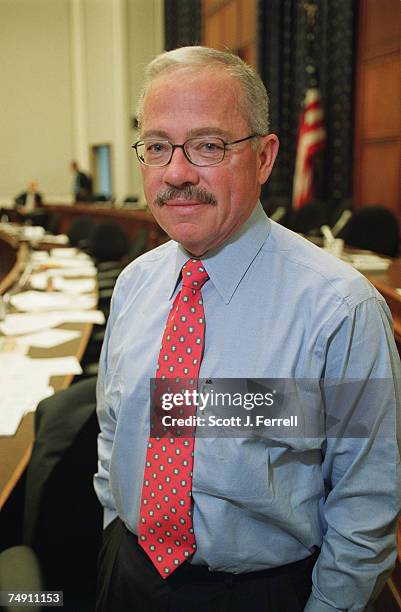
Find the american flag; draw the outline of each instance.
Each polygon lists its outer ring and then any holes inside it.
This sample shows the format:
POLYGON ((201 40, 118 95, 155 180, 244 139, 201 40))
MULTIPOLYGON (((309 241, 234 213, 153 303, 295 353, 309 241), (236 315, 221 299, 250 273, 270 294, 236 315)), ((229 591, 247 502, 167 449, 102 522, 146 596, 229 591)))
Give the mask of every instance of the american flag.
POLYGON ((316 153, 325 147, 326 135, 323 122, 323 110, 319 90, 315 87, 307 89, 300 119, 298 136, 293 188, 292 203, 293 209, 298 209, 313 200, 313 158, 316 153))

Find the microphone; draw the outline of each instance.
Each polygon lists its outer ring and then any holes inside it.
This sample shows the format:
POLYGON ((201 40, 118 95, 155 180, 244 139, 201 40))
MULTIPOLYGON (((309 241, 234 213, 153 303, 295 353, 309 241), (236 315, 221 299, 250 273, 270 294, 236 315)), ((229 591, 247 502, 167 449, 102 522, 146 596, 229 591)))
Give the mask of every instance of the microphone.
POLYGON ((334 242, 335 238, 329 226, 327 225, 322 225, 320 229, 323 235, 327 242, 327 244, 330 244, 334 242))
POLYGON ((346 210, 344 211, 343 211, 339 218, 333 227, 331 231, 334 237, 336 237, 347 224, 349 220, 350 220, 352 216, 352 212, 350 210, 346 210))
POLYGON ((270 216, 270 219, 276 222, 280 222, 282 220, 286 213, 286 208, 283 206, 278 206, 275 210, 270 216))

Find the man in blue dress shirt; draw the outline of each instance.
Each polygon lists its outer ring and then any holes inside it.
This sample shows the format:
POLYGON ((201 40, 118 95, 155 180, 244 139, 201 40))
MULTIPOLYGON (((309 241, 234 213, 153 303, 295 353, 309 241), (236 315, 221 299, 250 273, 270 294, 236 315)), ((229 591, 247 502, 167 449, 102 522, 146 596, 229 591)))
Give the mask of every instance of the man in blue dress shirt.
MULTIPOLYGON (((148 66, 138 114, 141 140, 135 146, 142 168, 145 196, 153 214, 172 240, 129 264, 116 284, 100 365, 98 385, 99 466, 94 485, 105 512, 104 540, 99 562, 98 610, 172 611, 327 612, 334 610, 362 611, 375 598, 396 560, 395 527, 400 505, 399 460, 397 438, 400 367, 387 306, 375 289, 355 270, 267 218, 258 200, 261 186, 269 177, 278 149, 277 136, 269 133, 267 92, 256 73, 235 56, 201 47, 186 47, 160 55, 148 66), (164 580, 137 541, 149 429, 150 381, 155 375, 162 335, 171 306, 181 287, 181 268, 191 255, 200 259, 210 278, 201 289, 207 326, 199 379, 280 379, 334 383, 317 409, 326 425, 326 434, 268 437, 260 428, 254 434, 202 436, 195 439, 192 491, 195 553, 164 580), (338 382, 356 382, 352 392, 338 382), (337 423, 337 433, 330 435, 330 423, 337 423), (346 429, 355 414, 357 427, 346 429)), ((299 417, 305 417, 309 406, 306 392, 299 417)))

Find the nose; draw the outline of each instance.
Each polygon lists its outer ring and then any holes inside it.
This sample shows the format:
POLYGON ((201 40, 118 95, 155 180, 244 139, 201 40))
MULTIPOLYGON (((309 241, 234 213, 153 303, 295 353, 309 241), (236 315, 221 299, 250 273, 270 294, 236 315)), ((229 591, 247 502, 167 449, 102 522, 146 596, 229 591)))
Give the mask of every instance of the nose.
POLYGON ((167 184, 176 187, 182 187, 186 184, 196 185, 199 181, 199 176, 197 167, 189 162, 182 148, 175 148, 170 163, 165 168, 163 179, 167 184))

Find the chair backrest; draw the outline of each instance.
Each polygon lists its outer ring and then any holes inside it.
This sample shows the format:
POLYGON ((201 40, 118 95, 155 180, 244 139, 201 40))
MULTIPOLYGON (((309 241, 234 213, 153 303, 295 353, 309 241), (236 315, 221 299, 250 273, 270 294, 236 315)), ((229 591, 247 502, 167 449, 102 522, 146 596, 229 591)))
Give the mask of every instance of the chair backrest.
POLYGON ((48 221, 47 228, 48 233, 52 234, 54 235, 58 233, 60 224, 61 222, 61 213, 52 213, 48 221))
POLYGON ((38 209, 26 214, 25 217, 25 224, 29 224, 33 226, 40 226, 47 230, 47 226, 49 217, 49 213, 42 209, 38 209))
POLYGON ((134 195, 127 195, 123 202, 125 204, 129 204, 136 203, 139 201, 139 197, 134 195))
POLYGON ((93 222, 92 218, 88 215, 79 215, 73 219, 67 232, 67 233, 71 246, 77 246, 83 241, 88 240, 90 234, 93 226, 93 222))
POLYGON ((351 246, 362 249, 367 249, 386 256, 395 257, 398 255, 399 245, 399 228, 397 219, 391 211, 383 206, 366 206, 356 211, 349 223, 345 237, 346 243, 351 246))
POLYGON ((112 196, 107 196, 106 194, 102 193, 97 193, 99 194, 95 194, 92 196, 92 200, 95 202, 105 202, 110 201, 111 197, 112 196))
POLYGON ((147 251, 148 247, 149 231, 144 228, 139 228, 136 234, 135 238, 131 243, 128 250, 127 254, 127 258, 130 263, 132 261, 147 251))
POLYGON ((90 254, 99 261, 118 261, 127 253, 128 247, 128 239, 122 227, 112 220, 94 225, 89 238, 89 242, 88 246, 90 254))
POLYGON ((97 435, 99 431, 95 410, 96 406, 95 387, 97 378, 91 378, 77 383, 40 403, 35 414, 35 441, 27 471, 24 522, 24 543, 33 548, 39 560, 43 575, 44 587, 51 590, 64 590, 66 598, 83 600, 93 598, 96 581, 96 561, 102 533, 102 509, 93 489, 93 478, 97 465, 97 435))
POLYGON ((301 233, 305 235, 320 236, 320 227, 328 223, 328 217, 327 208, 323 202, 316 201, 306 205, 293 213, 290 223, 290 227, 293 231, 301 233))
MULTIPOLYGON (((31 548, 19 545, 3 550, 0 554, 0 592, 10 593, 33 591, 39 591, 43 589, 43 585, 40 566, 37 558, 34 552, 31 548)), ((18 610, 25 610, 25 606, 20 606, 14 601, 13 603, 0 605, 0 609, 4 612, 18 612, 18 610)), ((43 610, 42 606, 33 604, 29 606, 31 612, 38 612, 43 610)))

